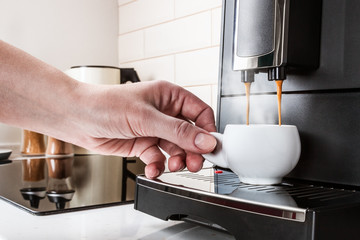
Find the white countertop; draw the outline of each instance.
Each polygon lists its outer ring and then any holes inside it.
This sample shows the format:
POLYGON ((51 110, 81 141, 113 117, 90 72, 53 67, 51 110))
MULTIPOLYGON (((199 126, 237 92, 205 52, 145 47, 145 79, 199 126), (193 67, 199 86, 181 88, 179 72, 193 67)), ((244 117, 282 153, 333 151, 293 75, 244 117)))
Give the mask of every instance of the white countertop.
POLYGON ((203 227, 194 225, 188 223, 172 221, 164 221, 135 210, 133 204, 102 208, 45 216, 35 216, 0 199, 0 240, 11 239, 63 239, 103 239, 112 239, 131 240, 135 239, 152 240, 169 240, 184 239, 188 240, 195 239, 199 240, 203 239, 205 240, 220 239, 225 240, 234 238, 226 234, 203 227))

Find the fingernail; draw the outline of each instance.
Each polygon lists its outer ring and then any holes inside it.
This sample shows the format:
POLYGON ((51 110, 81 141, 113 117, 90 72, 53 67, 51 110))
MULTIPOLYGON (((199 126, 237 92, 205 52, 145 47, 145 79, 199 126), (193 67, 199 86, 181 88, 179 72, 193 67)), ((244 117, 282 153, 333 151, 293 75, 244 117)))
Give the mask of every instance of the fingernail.
POLYGON ((149 179, 153 179, 159 176, 160 174, 160 170, 156 169, 157 170, 150 171, 147 169, 145 169, 145 174, 149 179))
POLYGON ((216 139, 211 135, 202 133, 200 133, 196 136, 195 141, 195 145, 202 150, 208 151, 212 151, 215 147, 217 143, 216 139))
POLYGON ((159 169, 156 169, 155 173, 154 171, 152 177, 152 178, 156 178, 157 177, 161 175, 159 174, 161 174, 159 169))

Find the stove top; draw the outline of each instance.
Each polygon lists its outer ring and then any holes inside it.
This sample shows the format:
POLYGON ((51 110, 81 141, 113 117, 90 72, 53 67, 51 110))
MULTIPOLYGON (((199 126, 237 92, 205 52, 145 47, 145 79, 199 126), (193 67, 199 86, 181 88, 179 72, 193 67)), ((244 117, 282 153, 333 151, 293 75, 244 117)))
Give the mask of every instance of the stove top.
POLYGON ((46 215, 102 207, 124 204, 133 202, 135 190, 135 181, 136 175, 144 173, 144 166, 143 162, 136 158, 124 158, 112 156, 92 155, 84 155, 80 156, 59 158, 32 157, 21 160, 10 160, 0 161, 0 198, 24 210, 36 215, 46 215))

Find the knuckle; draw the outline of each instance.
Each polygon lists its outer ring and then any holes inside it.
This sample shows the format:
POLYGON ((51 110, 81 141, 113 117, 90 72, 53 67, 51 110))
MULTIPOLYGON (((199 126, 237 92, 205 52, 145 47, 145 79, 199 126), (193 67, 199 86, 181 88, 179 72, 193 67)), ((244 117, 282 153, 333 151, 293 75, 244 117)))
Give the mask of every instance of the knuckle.
POLYGON ((190 134, 193 127, 192 124, 189 123, 185 121, 180 121, 175 128, 175 133, 178 138, 184 140, 189 137, 190 134))
POLYGON ((159 88, 160 90, 168 88, 170 83, 164 80, 159 80, 154 82, 156 88, 159 88))

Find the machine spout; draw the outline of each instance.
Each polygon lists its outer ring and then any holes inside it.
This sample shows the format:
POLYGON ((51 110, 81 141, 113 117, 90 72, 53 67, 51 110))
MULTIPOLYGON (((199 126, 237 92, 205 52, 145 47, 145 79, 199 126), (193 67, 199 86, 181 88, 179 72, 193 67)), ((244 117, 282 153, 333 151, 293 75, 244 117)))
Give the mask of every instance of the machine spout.
POLYGON ((276 80, 274 81, 281 80, 285 80, 286 78, 286 68, 284 66, 280 66, 280 67, 269 68, 268 71, 268 80, 271 81, 276 80))

